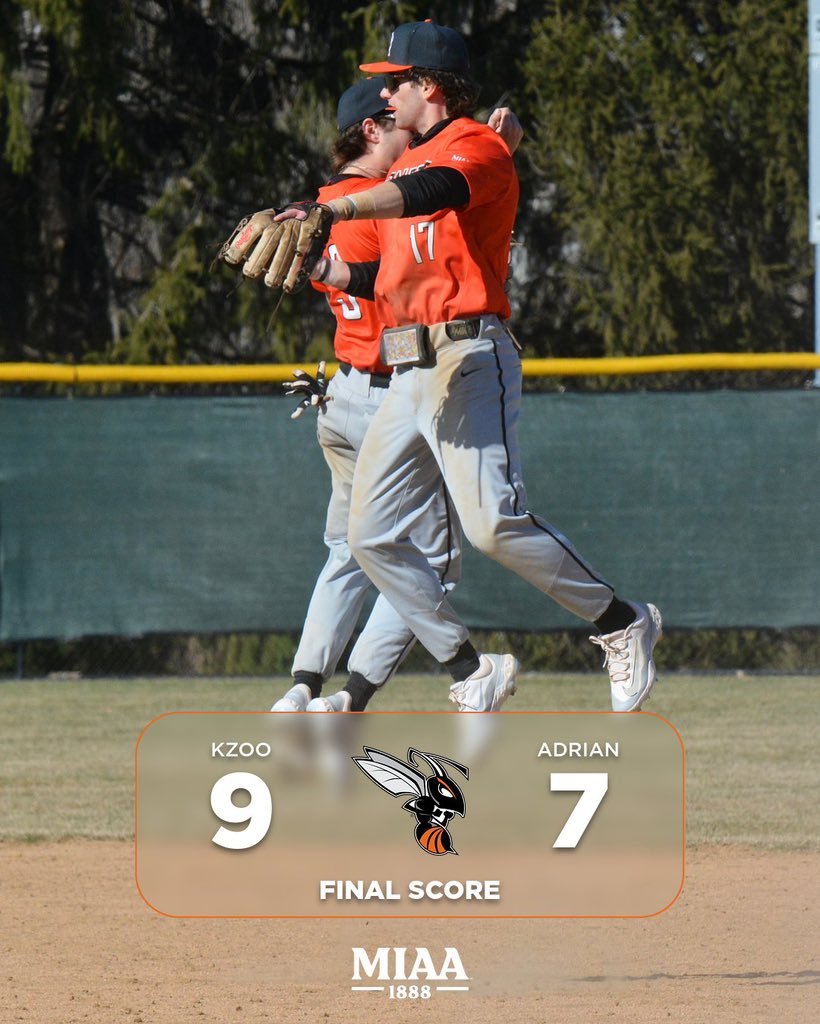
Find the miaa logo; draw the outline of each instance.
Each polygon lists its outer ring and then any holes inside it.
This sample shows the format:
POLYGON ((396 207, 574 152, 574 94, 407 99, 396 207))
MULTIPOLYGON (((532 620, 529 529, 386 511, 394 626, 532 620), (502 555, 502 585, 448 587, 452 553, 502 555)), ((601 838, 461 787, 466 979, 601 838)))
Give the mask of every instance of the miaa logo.
POLYGON ((353 959, 352 981, 360 981, 366 978, 384 981, 464 981, 469 980, 456 947, 445 947, 440 961, 436 962, 427 947, 415 947, 412 951, 405 947, 378 947, 372 957, 364 947, 352 947, 353 959))

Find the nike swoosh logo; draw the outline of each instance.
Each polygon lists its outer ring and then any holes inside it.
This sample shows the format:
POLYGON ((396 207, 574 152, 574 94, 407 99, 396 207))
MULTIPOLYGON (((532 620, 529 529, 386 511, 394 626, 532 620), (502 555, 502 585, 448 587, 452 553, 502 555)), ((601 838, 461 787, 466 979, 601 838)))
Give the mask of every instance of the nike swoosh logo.
POLYGON ((466 371, 462 370, 460 373, 460 377, 465 377, 479 371, 482 367, 478 367, 471 370, 466 371))

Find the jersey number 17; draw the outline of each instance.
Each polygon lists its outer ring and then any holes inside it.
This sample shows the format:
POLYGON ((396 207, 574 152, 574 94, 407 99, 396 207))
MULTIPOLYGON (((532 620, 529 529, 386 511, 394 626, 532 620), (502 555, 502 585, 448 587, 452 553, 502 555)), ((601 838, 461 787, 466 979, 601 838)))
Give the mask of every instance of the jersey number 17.
POLYGON ((424 240, 421 236, 426 233, 426 254, 429 261, 434 261, 434 232, 435 222, 420 222, 414 222, 410 224, 410 242, 416 263, 422 264, 423 260, 422 249, 419 245, 424 246, 424 240))

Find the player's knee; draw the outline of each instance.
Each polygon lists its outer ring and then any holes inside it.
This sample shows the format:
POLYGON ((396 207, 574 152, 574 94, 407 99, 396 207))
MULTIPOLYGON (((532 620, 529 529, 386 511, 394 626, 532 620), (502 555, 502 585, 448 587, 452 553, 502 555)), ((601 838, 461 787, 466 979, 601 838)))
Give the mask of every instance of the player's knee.
POLYGON ((486 517, 476 516, 469 523, 463 522, 464 533, 471 545, 478 551, 488 557, 495 558, 498 550, 499 540, 499 533, 497 521, 486 517))
POLYGON ((367 528, 367 524, 362 522, 351 519, 349 526, 347 541, 350 550, 354 558, 361 563, 361 555, 365 558, 377 547, 372 532, 367 528))
POLYGON ((324 542, 331 556, 336 560, 344 562, 350 559, 351 553, 347 537, 334 536, 330 536, 326 534, 324 538, 324 542))

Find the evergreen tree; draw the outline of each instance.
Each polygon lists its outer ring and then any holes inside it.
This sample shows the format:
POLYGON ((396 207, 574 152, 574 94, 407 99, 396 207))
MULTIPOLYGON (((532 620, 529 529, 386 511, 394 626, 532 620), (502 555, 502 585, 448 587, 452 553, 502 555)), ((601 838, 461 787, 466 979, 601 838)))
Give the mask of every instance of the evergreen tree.
POLYGON ((725 0, 710 4, 695 0, 578 0, 572 4, 546 3, 527 55, 526 76, 533 128, 528 150, 535 172, 525 230, 527 246, 522 289, 531 322, 553 309, 552 334, 542 351, 556 354, 631 354, 690 351, 806 349, 812 336, 811 251, 806 238, 806 89, 805 6, 785 0, 725 0), (539 250, 540 231, 553 232, 548 250, 539 250))

